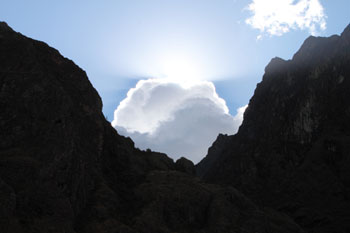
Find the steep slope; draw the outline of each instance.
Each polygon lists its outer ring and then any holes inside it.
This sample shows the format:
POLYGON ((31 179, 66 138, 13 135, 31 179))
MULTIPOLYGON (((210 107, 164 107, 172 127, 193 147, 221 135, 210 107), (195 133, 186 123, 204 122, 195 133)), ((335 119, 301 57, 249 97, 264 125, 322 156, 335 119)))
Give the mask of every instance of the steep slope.
POLYGON ((145 152, 135 148, 132 141, 119 135, 104 118, 101 111, 102 105, 101 99, 90 83, 84 71, 44 43, 27 38, 8 27, 6 23, 0 22, 0 224, 1 232, 12 233, 63 233, 90 233, 181 232, 281 232, 304 232, 289 217, 273 210, 260 208, 234 188, 206 184, 193 176, 194 164, 184 158, 175 163, 165 155, 149 151, 145 152))
POLYGON ((198 173, 208 182, 232 185, 252 199, 261 206, 267 206, 286 213, 304 228, 311 232, 350 232, 350 226, 350 41, 350 24, 340 36, 333 36, 328 38, 314 37, 309 37, 294 56, 292 60, 285 61, 279 58, 274 58, 266 68, 262 82, 258 84, 254 94, 244 115, 244 120, 237 134, 232 136, 219 136, 217 140, 209 150, 207 155, 197 166, 198 173))

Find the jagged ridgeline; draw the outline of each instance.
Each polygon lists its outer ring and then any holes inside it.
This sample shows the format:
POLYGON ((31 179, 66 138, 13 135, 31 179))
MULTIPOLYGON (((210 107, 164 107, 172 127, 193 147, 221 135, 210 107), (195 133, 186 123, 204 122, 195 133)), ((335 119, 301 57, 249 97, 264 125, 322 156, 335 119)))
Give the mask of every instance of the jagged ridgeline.
POLYGON ((132 140, 119 135, 102 114, 102 101, 83 70, 44 43, 30 39, 12 30, 6 23, 1 22, 0 30, 0 231, 7 233, 139 233, 175 232, 182 233, 268 232, 277 233, 314 232, 349 232, 349 147, 350 27, 346 29, 342 35, 329 38, 309 38, 290 62, 275 58, 267 68, 263 80, 258 86, 246 112, 244 122, 236 136, 220 136, 210 149, 207 157, 195 168, 191 161, 183 158, 175 162, 164 154, 150 151, 141 151, 134 147, 132 140), (195 169, 202 178, 195 176, 195 169))
POLYGON ((244 115, 244 121, 238 133, 233 136, 219 136, 217 140, 209 150, 208 155, 197 166, 198 173, 205 181, 227 185, 232 185, 260 206, 266 206, 285 213, 291 217, 304 229, 308 232, 326 233, 341 232, 350 232, 350 24, 340 36, 336 35, 328 38, 314 37, 309 37, 294 56, 292 60, 285 61, 279 58, 274 58, 266 68, 262 82, 258 84, 254 94, 244 115))

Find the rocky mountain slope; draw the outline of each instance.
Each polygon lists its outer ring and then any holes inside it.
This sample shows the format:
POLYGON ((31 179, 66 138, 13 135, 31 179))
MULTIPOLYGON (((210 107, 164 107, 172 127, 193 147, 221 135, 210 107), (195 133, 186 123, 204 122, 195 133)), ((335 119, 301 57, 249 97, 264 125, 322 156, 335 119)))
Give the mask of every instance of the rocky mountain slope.
POLYGON ((289 215, 304 229, 308 232, 323 233, 341 233, 350 232, 350 24, 340 36, 336 35, 328 38, 310 36, 291 60, 286 61, 275 57, 266 68, 262 82, 258 84, 254 94, 244 115, 244 120, 237 134, 233 136, 220 135, 217 140, 209 150, 207 155, 197 166, 198 173, 207 182, 225 185, 232 185, 256 203, 259 207, 269 207, 289 215))
POLYGON ((13 31, 6 23, 0 22, 0 29, 0 226, 1 232, 8 233, 145 233, 170 232, 187 233, 264 232, 288 233, 305 232, 290 217, 271 208, 259 207, 244 195, 232 187, 205 183, 195 176, 193 163, 185 159, 180 159, 175 163, 164 154, 136 149, 131 139, 120 136, 105 119, 102 113, 102 103, 100 98, 83 71, 71 61, 60 55, 58 51, 41 42, 33 40, 13 31))

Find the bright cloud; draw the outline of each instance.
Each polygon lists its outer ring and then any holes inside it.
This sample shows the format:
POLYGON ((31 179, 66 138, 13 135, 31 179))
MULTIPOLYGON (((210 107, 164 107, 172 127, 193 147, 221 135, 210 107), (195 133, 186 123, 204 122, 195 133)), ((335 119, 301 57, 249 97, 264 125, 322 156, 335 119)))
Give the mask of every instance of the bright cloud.
POLYGON ((252 16, 246 20, 246 23, 250 25, 255 29, 259 29, 261 33, 266 33, 272 35, 280 36, 290 31, 291 29, 296 30, 296 29, 307 30, 313 35, 317 34, 318 30, 326 30, 326 18, 323 7, 319 1, 320 0, 253 0, 253 2, 248 5, 248 10, 252 12, 252 16))
POLYGON ((155 151, 163 152, 176 159, 182 156, 186 157, 197 163, 205 156, 209 147, 216 138, 219 133, 228 134, 235 134, 242 121, 245 107, 240 108, 236 116, 231 116, 224 100, 218 96, 213 83, 209 82, 200 81, 186 85, 163 79, 140 80, 134 88, 130 89, 126 97, 120 104, 116 110, 112 124, 118 131, 122 135, 129 136, 133 139, 137 147, 144 149, 150 148, 155 151))

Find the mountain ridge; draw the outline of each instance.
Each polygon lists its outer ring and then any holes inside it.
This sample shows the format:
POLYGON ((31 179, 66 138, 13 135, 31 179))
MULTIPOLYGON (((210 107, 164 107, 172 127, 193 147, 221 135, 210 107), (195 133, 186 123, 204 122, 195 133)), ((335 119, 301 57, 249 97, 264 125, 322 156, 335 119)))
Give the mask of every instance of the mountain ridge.
POLYGON ((335 35, 327 38, 310 36, 296 53, 291 60, 286 61, 275 57, 267 66, 262 80, 258 85, 244 115, 244 120, 237 134, 218 139, 212 147, 221 142, 223 146, 218 154, 210 148, 208 154, 197 166, 197 171, 205 181, 225 185, 232 185, 254 201, 257 205, 271 207, 287 214, 309 232, 346 232, 350 229, 349 222, 350 217, 348 196, 350 188, 348 171, 350 167, 349 159, 350 111, 349 95, 350 83, 350 24, 340 36, 335 35))

